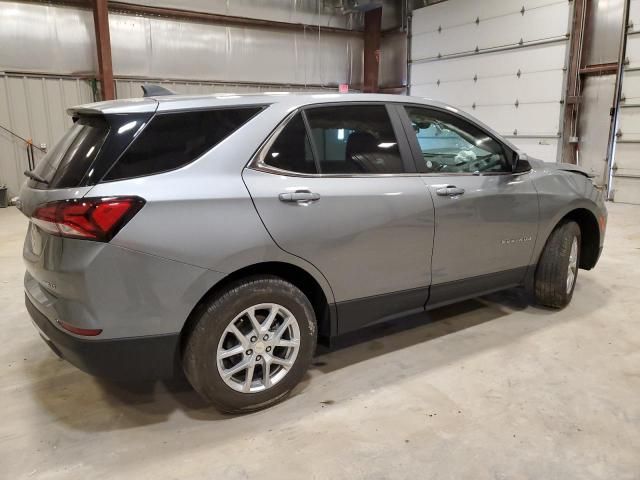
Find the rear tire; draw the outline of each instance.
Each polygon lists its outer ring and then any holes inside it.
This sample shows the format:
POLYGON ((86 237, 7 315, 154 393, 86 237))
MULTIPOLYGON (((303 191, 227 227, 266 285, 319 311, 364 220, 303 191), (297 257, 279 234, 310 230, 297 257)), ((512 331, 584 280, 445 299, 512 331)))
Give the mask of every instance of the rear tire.
POLYGON ((552 308, 564 308, 571 300, 577 278, 580 254, 581 232, 577 223, 573 221, 567 221, 557 226, 551 234, 545 246, 538 263, 535 275, 535 298, 537 303, 552 308))
POLYGON ((212 299, 201 306, 196 323, 187 334, 182 357, 183 368, 190 383, 201 396, 222 411, 229 413, 243 413, 265 408, 285 398, 303 377, 308 368, 316 347, 316 321, 314 311, 307 297, 296 287, 278 277, 261 275, 248 278, 230 285, 212 299))

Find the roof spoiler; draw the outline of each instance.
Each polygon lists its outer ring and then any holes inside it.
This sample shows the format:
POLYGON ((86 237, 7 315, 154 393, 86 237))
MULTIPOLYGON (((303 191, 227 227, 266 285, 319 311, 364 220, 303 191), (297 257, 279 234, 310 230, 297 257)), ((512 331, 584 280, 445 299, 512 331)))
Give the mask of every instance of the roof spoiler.
POLYGON ((143 91, 143 97, 161 96, 168 95, 174 95, 177 93, 160 85, 154 84, 142 84, 141 87, 143 91))

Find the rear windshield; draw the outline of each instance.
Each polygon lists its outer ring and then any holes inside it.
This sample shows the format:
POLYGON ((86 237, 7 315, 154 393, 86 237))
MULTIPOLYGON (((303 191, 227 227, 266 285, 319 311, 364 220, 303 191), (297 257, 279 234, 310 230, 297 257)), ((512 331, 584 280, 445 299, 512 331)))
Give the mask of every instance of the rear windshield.
POLYGON ((34 171, 38 176, 46 180, 47 184, 36 182, 42 186, 48 184, 48 188, 66 188, 79 186, 89 167, 94 161, 100 152, 109 134, 110 126, 103 116, 86 116, 78 119, 51 151, 46 154, 38 164, 34 171))
POLYGON ((169 171, 185 165, 196 159, 222 141, 260 111, 262 107, 242 108, 179 112, 156 114, 149 124, 136 139, 130 147, 107 174, 103 180, 115 180, 136 177, 169 171))
POLYGON ((45 189, 68 188, 91 185, 104 181, 123 179, 164 172, 178 168, 191 162, 226 138, 265 107, 248 107, 155 114, 148 113, 101 115, 79 115, 72 126, 50 152, 45 155, 35 168, 34 173, 45 181, 28 180, 31 187, 45 189))

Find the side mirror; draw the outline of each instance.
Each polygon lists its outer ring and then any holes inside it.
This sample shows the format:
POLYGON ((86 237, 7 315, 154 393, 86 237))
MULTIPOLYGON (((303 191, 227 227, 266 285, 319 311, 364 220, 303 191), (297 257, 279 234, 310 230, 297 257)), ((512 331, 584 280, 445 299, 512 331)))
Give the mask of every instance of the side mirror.
POLYGON ((523 173, 527 172, 531 170, 531 166, 528 160, 528 157, 526 153, 522 153, 514 152, 514 156, 512 164, 512 173, 523 173))

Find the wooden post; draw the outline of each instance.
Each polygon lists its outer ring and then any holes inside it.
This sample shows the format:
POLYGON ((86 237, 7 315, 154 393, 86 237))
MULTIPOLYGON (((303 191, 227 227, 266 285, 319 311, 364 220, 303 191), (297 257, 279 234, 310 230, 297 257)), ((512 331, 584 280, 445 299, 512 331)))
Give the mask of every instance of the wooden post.
POLYGON ((378 92, 379 86, 379 74, 380 54, 382 7, 365 11, 364 42, 363 91, 370 93, 378 92))
POLYGON ((102 100, 111 100, 115 99, 115 88, 113 76, 111 49, 108 16, 108 0, 93 0, 93 11, 95 32, 98 62, 99 76, 101 87, 102 100))

